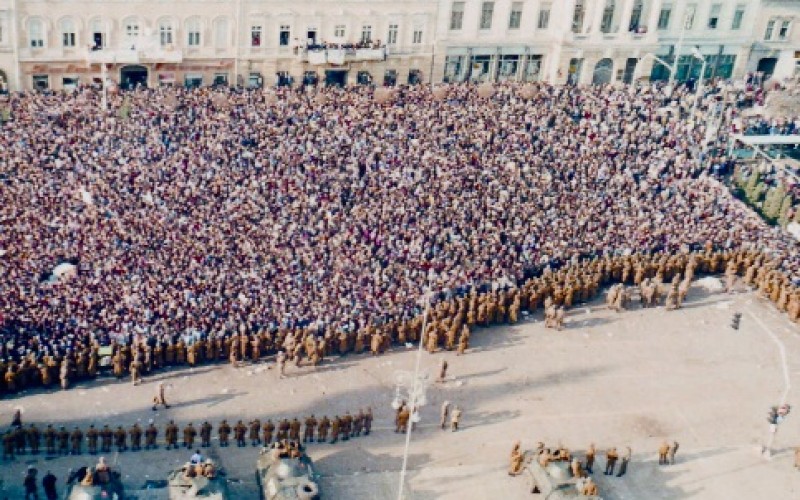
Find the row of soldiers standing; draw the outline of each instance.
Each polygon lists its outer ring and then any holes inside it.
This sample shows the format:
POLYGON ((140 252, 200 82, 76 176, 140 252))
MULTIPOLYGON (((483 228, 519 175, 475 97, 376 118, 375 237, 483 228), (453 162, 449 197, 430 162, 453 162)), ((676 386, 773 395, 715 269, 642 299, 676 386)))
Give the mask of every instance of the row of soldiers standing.
MULTIPOLYGON (((152 422, 143 429, 137 422, 128 429, 118 426, 115 430, 106 425, 98 429, 92 424, 85 433, 77 426, 70 432, 63 426, 57 429, 51 424, 41 431, 34 423, 27 427, 17 427, 6 432, 2 438, 4 460, 13 460, 16 455, 24 455, 28 450, 35 455, 39 453, 43 444, 47 455, 81 455, 85 441, 89 454, 108 453, 114 448, 119 452, 141 450, 143 437, 145 450, 158 448, 159 429, 152 422)), ((216 427, 220 447, 228 446, 232 436, 238 446, 246 446, 248 439, 252 446, 267 445, 274 441, 300 440, 301 430, 303 442, 326 443, 330 434, 331 443, 372 433, 373 414, 370 407, 353 415, 348 411, 341 417, 337 415, 330 419, 326 416, 317 419, 313 414, 304 419, 304 427, 297 418, 280 420, 275 425, 270 418, 262 424, 258 418, 246 424, 240 419, 233 427, 225 419, 216 427)), ((201 447, 210 447, 214 427, 207 420, 196 428, 191 422, 182 429, 171 420, 164 430, 164 441, 168 450, 179 448, 178 437, 182 431, 182 446, 188 448, 194 448, 195 439, 199 437, 201 447)))
MULTIPOLYGON (((532 314, 544 306, 547 326, 558 328, 563 326, 565 311, 575 304, 592 300, 603 287, 617 284, 638 286, 645 307, 660 304, 662 283, 671 283, 666 299, 667 308, 679 308, 695 274, 726 274, 728 289, 739 275, 746 285, 756 287, 763 296, 768 297, 796 323, 800 318, 800 290, 779 268, 778 264, 760 252, 745 250, 714 251, 709 244, 704 250, 691 252, 643 254, 599 257, 571 262, 556 269, 546 269, 520 286, 480 293, 474 288, 467 294, 441 300, 433 306, 424 333, 422 314, 402 319, 393 319, 379 324, 371 322, 353 331, 336 331, 331 327, 285 328, 273 329, 257 327, 253 321, 241 321, 238 331, 220 332, 187 344, 182 338, 163 339, 143 338, 128 344, 112 344, 112 370, 118 378, 133 372, 134 378, 165 366, 193 365, 224 360, 237 364, 248 360, 256 363, 263 357, 282 351, 287 360, 299 365, 304 358, 315 366, 331 355, 361 354, 368 349, 374 355, 382 354, 393 345, 422 340, 429 353, 444 349, 465 353, 469 346, 471 328, 517 322, 523 312, 532 314)), ((99 345, 93 343, 59 356, 47 355, 37 359, 35 347, 21 362, 0 360, 0 392, 13 392, 37 385, 51 385, 57 377, 62 379, 62 387, 68 387, 72 381, 95 377, 99 366, 99 345)), ((630 298, 623 287, 613 287, 608 300, 611 307, 622 310, 630 298)))

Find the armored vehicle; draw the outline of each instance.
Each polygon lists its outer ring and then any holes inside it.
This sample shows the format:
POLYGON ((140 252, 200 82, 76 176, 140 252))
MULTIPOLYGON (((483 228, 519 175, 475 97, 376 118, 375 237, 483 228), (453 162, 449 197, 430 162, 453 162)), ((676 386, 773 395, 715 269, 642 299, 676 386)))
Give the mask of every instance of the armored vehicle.
POLYGON ((284 441, 262 448, 257 463, 256 480, 259 485, 262 500, 318 500, 320 496, 320 489, 318 483, 318 476, 313 467, 313 463, 305 453, 303 448, 299 443, 284 441))
POLYGON ((171 472, 168 477, 169 500, 185 500, 197 498, 211 500, 226 500, 230 498, 227 486, 227 479, 222 471, 209 472, 208 463, 204 465, 197 465, 187 464, 181 468, 171 472))
POLYGON ((603 500, 598 496, 584 496, 581 492, 585 479, 572 477, 568 461, 552 461, 544 468, 535 458, 527 466, 527 470, 530 476, 531 486, 531 492, 541 493, 543 498, 550 500, 568 500, 572 499, 589 500, 603 500))
POLYGON ((68 474, 64 498, 66 500, 124 500, 124 490, 119 471, 112 470, 106 466, 101 462, 96 468, 92 468, 84 466, 68 474))

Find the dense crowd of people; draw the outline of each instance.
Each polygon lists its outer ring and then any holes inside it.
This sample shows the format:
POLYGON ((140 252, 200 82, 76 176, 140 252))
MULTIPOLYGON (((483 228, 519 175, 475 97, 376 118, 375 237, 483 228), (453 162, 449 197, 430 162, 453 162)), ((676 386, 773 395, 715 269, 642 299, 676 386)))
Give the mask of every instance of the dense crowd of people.
MULTIPOLYGON (((392 343, 414 340, 438 330, 436 345, 445 346, 455 327, 458 340, 465 325, 510 321, 509 309, 534 309, 559 289, 586 290, 571 300, 587 300, 627 268, 630 285, 642 266, 641 278, 670 280, 692 261, 719 260, 708 272, 723 272, 731 259, 742 276, 750 267, 789 309, 800 267, 797 243, 737 201, 716 177, 730 162, 723 147, 737 108, 719 109, 718 87, 709 87, 695 115, 692 91, 651 85, 637 88, 497 85, 488 96, 471 84, 432 89, 426 86, 403 88, 379 103, 370 88, 305 90, 142 89, 113 96, 107 111, 97 91, 85 87, 72 94, 36 93, 6 96, 12 117, 0 134, 0 290, 0 367, 4 372, 0 392, 49 377, 77 376, 78 366, 97 367, 96 351, 111 344, 114 354, 126 351, 121 370, 159 349, 164 363, 189 363, 189 349, 204 360, 289 352, 342 353, 369 347, 377 334, 380 350, 392 343), (423 333, 420 300, 428 289, 435 293, 434 323, 423 333), (715 137, 706 137, 710 121, 702 113, 718 113, 723 125, 715 137), (54 268, 74 264, 74 272, 52 276, 54 268)), ((562 295, 555 307, 569 307, 562 295)))

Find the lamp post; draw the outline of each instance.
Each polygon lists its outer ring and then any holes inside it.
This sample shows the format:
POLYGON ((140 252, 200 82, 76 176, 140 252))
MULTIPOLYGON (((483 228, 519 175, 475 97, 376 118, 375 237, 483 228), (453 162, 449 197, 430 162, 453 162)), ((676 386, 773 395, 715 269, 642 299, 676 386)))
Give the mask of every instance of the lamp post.
MULTIPOLYGON (((413 374, 406 372, 406 376, 402 372, 398 374, 398 378, 396 386, 395 399, 392 404, 392 408, 399 409, 401 402, 399 398, 401 391, 401 386, 408 385, 408 403, 411 407, 412 411, 412 419, 418 419, 419 406, 425 403, 425 391, 428 379, 427 374, 420 374, 420 369, 423 347, 424 344, 423 339, 427 326, 431 301, 431 297, 430 292, 426 292, 423 297, 425 304, 423 315, 422 329, 419 338, 419 342, 413 374)), ((406 430, 405 444, 398 493, 398 500, 402 500, 406 474, 411 435, 412 424, 408 423, 406 430)))
POLYGON ((707 60, 700 51, 698 47, 694 47, 692 50, 692 56, 696 59, 702 61, 700 76, 697 85, 695 99, 693 107, 693 111, 696 112, 701 95, 701 93, 703 86, 704 77, 707 66, 707 60))

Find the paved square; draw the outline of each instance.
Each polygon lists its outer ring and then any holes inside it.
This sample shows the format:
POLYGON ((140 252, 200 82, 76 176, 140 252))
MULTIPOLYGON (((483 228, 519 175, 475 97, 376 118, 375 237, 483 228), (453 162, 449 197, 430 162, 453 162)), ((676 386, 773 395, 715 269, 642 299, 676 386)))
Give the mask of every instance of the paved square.
MULTIPOLYGON (((793 468, 792 447, 800 445, 799 413, 792 413, 776 435, 774 459, 767 461, 757 451, 767 437, 766 410, 781 399, 785 386, 778 341, 785 346, 790 381, 796 382, 800 371, 800 330, 754 293, 710 293, 695 284, 684 309, 675 312, 637 307, 617 315, 598 302, 570 310, 565 331, 545 330, 540 313, 513 327, 475 329, 472 350, 460 358, 449 352, 423 355, 423 367, 434 375, 443 356, 449 360, 451 378, 430 388, 420 427, 412 436, 406 497, 420 499, 532 498, 523 479, 505 475, 512 441, 520 438, 527 449, 540 440, 552 447, 561 442, 579 456, 591 441, 600 449, 596 471, 605 463, 602 449, 631 446, 634 455, 627 475, 619 480, 594 473, 605 499, 800 499, 800 472, 793 468), (464 408, 463 430, 455 433, 438 429, 439 406, 445 399, 464 408), (676 466, 658 467, 656 449, 663 438, 681 442, 676 466), (733 311, 743 312, 740 331, 729 327, 733 311)), ((24 408, 23 421, 87 428, 90 423, 130 426, 135 420, 146 425, 151 418, 162 428, 172 418, 179 424, 247 420, 350 412, 370 405, 375 413, 375 434, 346 442, 308 446, 323 476, 324 499, 396 499, 404 439, 393 431, 394 372, 413 369, 415 349, 393 351, 380 357, 348 356, 317 368, 289 369, 289 377, 281 381, 267 363, 235 369, 225 365, 162 372, 135 388, 108 378, 64 392, 30 392, 0 402, 4 428, 15 406, 24 408), (172 409, 152 413, 148 405, 159 379, 169 384, 172 409)), ((147 480, 163 479, 169 469, 188 460, 189 451, 156 451, 109 455, 123 470, 126 486, 140 498, 164 498, 165 490, 142 490, 147 480)), ((237 498, 258 498, 254 482, 255 447, 218 449, 211 450, 229 471, 237 498)), ((61 488, 67 469, 95 458, 36 458, 26 455, 0 467, 0 476, 11 489, 10 498, 21 498, 23 471, 28 464, 56 473, 61 488)), ((800 404, 800 386, 790 388, 788 402, 800 404)))

